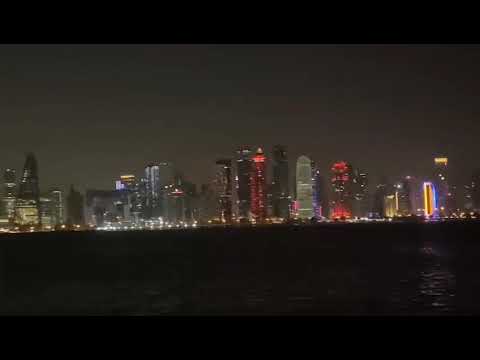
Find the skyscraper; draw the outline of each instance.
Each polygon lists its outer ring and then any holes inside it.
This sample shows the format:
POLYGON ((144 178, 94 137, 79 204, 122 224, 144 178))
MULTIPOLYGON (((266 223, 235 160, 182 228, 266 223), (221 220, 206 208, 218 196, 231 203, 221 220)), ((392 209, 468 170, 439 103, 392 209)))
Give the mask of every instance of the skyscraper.
POLYGON ((447 166, 448 162, 448 158, 444 157, 438 157, 434 158, 435 170, 434 179, 433 184, 434 182, 436 192, 437 200, 438 211, 440 216, 445 216, 450 212, 447 208, 447 199, 449 191, 447 176, 448 168, 447 166))
POLYGON ((76 191, 72 184, 69 193, 67 197, 67 216, 68 214, 67 223, 70 225, 84 225, 85 222, 84 217, 84 199, 80 192, 76 191))
POLYGON ((256 154, 253 158, 251 170, 250 184, 251 188, 251 209, 252 217, 257 223, 261 223, 265 221, 267 208, 266 203, 266 158, 261 148, 259 148, 256 154))
POLYGON ((381 176, 375 190, 373 205, 372 214, 374 218, 380 218, 384 216, 385 212, 385 200, 384 200, 387 193, 388 182, 386 177, 385 176, 381 176))
POLYGON ((15 215, 16 193, 16 174, 15 170, 11 169, 6 169, 4 173, 4 187, 3 206, 4 214, 10 223, 13 223, 15 215))
POLYGON ((313 201, 313 180, 314 176, 313 171, 313 164, 311 160, 306 156, 302 155, 297 159, 296 168, 296 188, 298 212, 297 214, 298 218, 303 219, 310 219, 314 216, 313 201))
POLYGON ((220 221, 227 223, 231 223, 232 219, 232 163, 231 159, 220 159, 216 161, 216 170, 214 182, 216 194, 217 194, 218 214, 220 221))
POLYGON ((424 214, 426 217, 430 217, 438 215, 438 207, 436 191, 435 186, 432 182, 424 182, 423 186, 424 206, 424 214))
POLYGON ((352 166, 344 161, 340 161, 333 164, 332 169, 333 174, 332 183, 333 192, 332 209, 332 219, 341 219, 343 218, 348 219, 352 217, 352 166))
POLYGON ((355 217, 360 218, 367 217, 369 211, 368 207, 369 203, 368 190, 368 174, 364 171, 359 169, 355 169, 352 179, 353 184, 352 215, 355 217))
POLYGON ((146 214, 148 219, 161 216, 161 201, 162 187, 160 181, 160 168, 158 165, 150 164, 145 168, 146 192, 146 214))
POLYGON ((411 185, 408 177, 401 180, 394 185, 394 192, 395 200, 397 215, 402 216, 407 216, 413 214, 413 210, 411 196, 411 185))
POLYGON ((40 213, 40 193, 39 188, 38 167, 37 162, 33 153, 28 153, 26 159, 20 184, 18 196, 15 209, 15 222, 20 225, 26 225, 35 226, 41 224, 40 213))
POLYGON ((313 171, 313 208, 314 218, 318 219, 322 218, 324 210, 322 204, 322 198, 324 195, 323 183, 323 179, 320 174, 320 170, 315 167, 313 171))
POLYGON ((39 205, 40 213, 40 221, 43 229, 51 229, 54 225, 54 218, 53 220, 54 212, 54 205, 52 199, 48 196, 40 196, 40 201, 39 205))
POLYGON ((52 202, 51 207, 52 205, 52 226, 56 226, 64 224, 65 220, 64 207, 64 201, 63 192, 59 189, 52 189, 49 193, 49 198, 52 202))
POLYGON ((236 184, 237 198, 238 218, 242 218, 245 219, 249 218, 250 209, 251 205, 251 183, 250 185, 252 168, 251 149, 248 147, 243 147, 237 150, 237 169, 236 184))
POLYGON ((396 198, 395 195, 389 194, 384 197, 384 212, 383 216, 388 218, 392 218, 396 216, 397 214, 396 198))
POLYGON ((290 214, 290 205, 289 182, 289 170, 287 154, 287 147, 280 145, 276 145, 273 149, 273 171, 272 194, 273 216, 285 219, 288 219, 290 214))

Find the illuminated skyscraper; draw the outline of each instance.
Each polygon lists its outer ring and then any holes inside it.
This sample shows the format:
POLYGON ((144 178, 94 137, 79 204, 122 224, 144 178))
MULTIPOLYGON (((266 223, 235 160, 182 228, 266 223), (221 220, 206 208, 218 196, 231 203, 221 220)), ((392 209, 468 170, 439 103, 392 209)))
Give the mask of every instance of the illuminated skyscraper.
POLYGON ((406 177, 394 185, 394 192, 396 205, 397 215, 402 216, 406 216, 414 214, 412 203, 411 194, 412 190, 410 181, 410 177, 406 177))
POLYGON ((437 199, 437 204, 440 216, 445 216, 450 212, 447 208, 447 201, 449 190, 448 182, 447 177, 448 168, 447 166, 448 162, 448 158, 444 157, 438 157, 434 159, 435 169, 434 180, 433 182, 435 186, 436 193, 437 199))
POLYGON ((430 217, 435 216, 438 214, 438 207, 436 197, 436 191, 435 186, 433 183, 429 182, 424 182, 423 186, 424 206, 424 214, 426 217, 430 217))
POLYGON ((313 194, 314 204, 314 215, 317 219, 324 218, 329 216, 329 201, 328 192, 329 188, 326 184, 325 177, 321 175, 320 170, 315 169, 314 174, 314 182, 313 180, 314 188, 313 194))
POLYGON ((10 223, 13 223, 15 215, 16 193, 16 174, 15 170, 11 169, 6 169, 4 173, 4 187, 3 206, 4 214, 10 223))
POLYGON ((63 192, 58 189, 51 189, 48 196, 51 201, 52 213, 52 226, 56 226, 64 224, 65 220, 64 207, 64 201, 63 192))
POLYGON ((27 154, 22 177, 20 184, 18 196, 15 209, 15 222, 20 225, 28 225, 35 226, 40 224, 40 197, 38 173, 38 167, 37 162, 33 153, 27 154))
POLYGON ((366 172, 359 169, 355 169, 352 179, 353 194, 352 205, 352 215, 358 218, 367 217, 369 211, 368 206, 369 197, 368 196, 368 176, 366 172))
POLYGON ((251 192, 251 210, 252 218, 258 223, 264 222, 266 218, 267 205, 266 202, 266 158, 261 148, 259 148, 255 156, 253 157, 252 162, 250 182, 251 192))
POLYGON ((229 159, 221 159, 216 161, 216 170, 214 182, 215 187, 215 191, 217 195, 217 201, 218 211, 217 211, 220 221, 227 223, 231 223, 232 219, 232 161, 229 159))
POLYGON ((236 185, 237 199, 238 217, 243 219, 249 218, 251 199, 251 183, 250 185, 252 168, 251 149, 248 147, 243 147, 237 150, 237 166, 236 185))
POLYGON ((54 217, 54 206, 53 202, 51 198, 47 196, 41 196, 40 199, 40 207, 39 205, 40 211, 40 218, 43 230, 44 229, 49 229, 53 227, 55 225, 54 222, 53 215, 54 217))
POLYGON ((157 217, 161 216, 161 197, 162 189, 160 181, 160 168, 158 165, 150 164, 145 168, 146 192, 146 212, 147 218, 157 217))
POLYGON ((384 216, 388 218, 392 218, 396 216, 397 214, 397 200, 395 195, 386 195, 384 198, 384 216))
POLYGON ((273 171, 272 194, 273 216, 279 218, 288 219, 290 214, 290 205, 289 182, 289 170, 287 154, 287 147, 280 145, 275 145, 273 151, 273 171))
POLYGON ((352 169, 351 165, 341 160, 340 162, 334 163, 332 167, 333 176, 332 181, 333 192, 332 209, 332 219, 341 219, 343 218, 348 219, 352 217, 352 169))
POLYGON ((324 194, 323 184, 323 180, 320 174, 320 170, 314 167, 313 172, 313 180, 312 178, 313 186, 313 216, 317 219, 321 219, 323 213, 322 198, 324 194))
POLYGON ((388 182, 386 176, 381 176, 375 190, 373 205, 372 214, 373 218, 380 218, 384 216, 385 212, 385 203, 384 199, 387 194, 388 182))
POLYGON ((313 170, 313 164, 311 160, 306 156, 302 155, 297 159, 296 168, 296 198, 298 206, 298 210, 297 214, 298 218, 303 219, 310 219, 314 217, 313 200, 313 181, 314 177, 313 170))

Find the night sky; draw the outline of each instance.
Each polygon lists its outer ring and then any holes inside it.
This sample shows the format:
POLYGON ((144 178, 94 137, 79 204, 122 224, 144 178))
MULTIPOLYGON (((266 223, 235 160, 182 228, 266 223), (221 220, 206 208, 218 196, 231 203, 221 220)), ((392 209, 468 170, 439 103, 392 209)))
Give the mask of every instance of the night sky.
POLYGON ((463 183, 474 167, 479 167, 480 69, 480 46, 370 46, 296 45, 292 46, 196 45, 33 45, 4 45, 0 47, 1 115, 0 170, 11 166, 21 172, 27 150, 35 152, 39 165, 41 190, 47 190, 49 186, 74 184, 80 188, 112 188, 115 180, 122 172, 140 175, 147 162, 171 161, 192 181, 198 184, 209 182, 215 158, 232 156, 239 145, 263 146, 270 158, 273 144, 287 144, 292 167, 299 154, 309 154, 325 173, 333 161, 343 159, 366 170, 374 179, 381 175, 424 175, 433 165, 433 157, 437 154, 448 156, 455 181, 463 183))

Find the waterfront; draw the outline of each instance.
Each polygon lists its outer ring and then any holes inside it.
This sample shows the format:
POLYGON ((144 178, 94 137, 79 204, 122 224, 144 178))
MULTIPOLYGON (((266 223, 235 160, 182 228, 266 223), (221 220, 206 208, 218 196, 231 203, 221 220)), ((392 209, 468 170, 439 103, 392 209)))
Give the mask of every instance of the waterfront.
POLYGON ((449 314, 456 315, 480 314, 480 266, 476 258, 480 255, 480 225, 476 222, 428 224, 327 224, 312 226, 282 226, 247 228, 205 228, 163 231, 36 233, 32 234, 3 234, 0 240, 1 272, 1 295, 0 312, 4 315, 215 315, 439 315, 449 314))

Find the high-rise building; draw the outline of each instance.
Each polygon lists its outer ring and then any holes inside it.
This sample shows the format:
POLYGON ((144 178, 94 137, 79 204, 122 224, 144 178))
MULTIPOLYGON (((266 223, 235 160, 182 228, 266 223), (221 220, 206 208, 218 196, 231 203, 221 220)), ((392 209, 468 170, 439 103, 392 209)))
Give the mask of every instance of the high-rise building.
POLYGON ((329 200, 328 191, 329 189, 325 181, 325 177, 321 175, 320 170, 316 169, 314 173, 314 190, 313 194, 314 202, 314 214, 317 219, 329 217, 329 200))
POLYGON ((274 217, 285 219, 288 219, 290 214, 290 203, 289 180, 289 170, 287 152, 287 147, 280 145, 276 145, 273 149, 273 170, 272 193, 272 212, 274 217))
POLYGON ((324 184, 323 179, 320 174, 320 170, 315 167, 313 170, 313 180, 312 178, 313 186, 313 214, 316 219, 322 219, 324 209, 322 205, 322 199, 325 193, 324 188, 324 184))
POLYGON ((411 195, 412 191, 411 186, 410 177, 406 177, 394 185, 394 191, 397 215, 402 216, 406 216, 411 215, 414 213, 412 205, 411 195))
POLYGON ((447 200, 449 191, 448 176, 447 177, 448 169, 447 165, 448 163, 448 158, 444 157, 434 157, 435 170, 434 179, 433 184, 434 182, 436 192, 437 200, 438 211, 440 216, 445 216, 451 212, 447 208, 447 200))
POLYGON ((251 174, 252 168, 251 149, 248 147, 243 147, 237 150, 237 165, 236 186, 237 197, 238 219, 248 219, 251 209, 251 174))
POLYGON ((332 209, 332 219, 348 219, 352 217, 352 166, 344 161, 340 161, 333 164, 332 168, 333 176, 332 180, 333 198, 331 207, 332 209))
POLYGON ((144 214, 145 202, 145 197, 146 193, 142 185, 144 185, 147 183, 143 179, 137 180, 135 175, 121 175, 119 180, 116 181, 116 185, 115 189, 121 191, 125 191, 129 193, 130 199, 130 207, 129 211, 132 218, 132 222, 137 225, 139 225, 144 214))
POLYGON ((4 215, 8 220, 9 223, 13 223, 15 215, 16 193, 16 173, 14 169, 6 169, 4 173, 4 186, 3 207, 4 215))
POLYGON ((297 217, 301 219, 310 219, 314 216, 313 201, 313 180, 314 176, 313 171, 313 163, 309 157, 302 155, 297 159, 296 166, 296 198, 298 205, 298 210, 297 217))
POLYGON ((261 148, 259 148, 252 160, 250 184, 251 190, 251 211, 252 217, 257 223, 261 223, 265 221, 267 216, 266 191, 266 158, 261 148))
POLYGON ((71 185, 69 193, 67 197, 67 223, 70 225, 85 225, 84 208, 84 199, 80 192, 74 189, 73 185, 71 185))
POLYGON ((359 218, 367 217, 369 210, 368 184, 368 174, 364 171, 359 169, 355 169, 352 179, 353 196, 352 203, 352 216, 359 218))
POLYGON ((215 177, 214 181, 215 191, 217 195, 218 216, 221 222, 226 223, 232 223, 232 161, 229 159, 220 159, 216 161, 216 168, 215 177))
POLYGON ((389 194, 384 197, 384 217, 391 218, 395 217, 397 214, 397 200, 395 195, 389 194))
POLYGON ((148 219, 161 216, 161 199, 162 189, 160 181, 160 168, 158 165, 150 164, 145 168, 146 190, 146 211, 148 219))
POLYGON ((170 223, 177 224, 181 222, 185 222, 186 219, 185 214, 185 192, 180 189, 175 187, 168 194, 168 214, 167 218, 170 223))
POLYGON ((374 196, 372 214, 373 218, 380 218, 384 216, 385 212, 385 196, 387 195, 388 183, 386 176, 381 176, 377 185, 374 196))
POLYGON ((48 196, 41 196, 40 199, 40 203, 39 207, 40 211, 40 216, 41 224, 43 229, 50 229, 54 227, 54 205, 52 199, 48 196))
POLYGON ((15 223, 22 225, 26 225, 35 226, 41 224, 40 213, 40 196, 38 172, 38 167, 37 162, 33 153, 28 153, 26 157, 22 178, 20 183, 18 196, 15 208, 15 223))
POLYGON ((423 186, 424 206, 424 215, 427 217, 434 217, 438 215, 438 208, 436 191, 435 186, 432 182, 424 182, 423 186))
POLYGON ((49 192, 48 196, 52 203, 52 226, 56 226, 64 224, 65 221, 63 192, 59 189, 53 189, 49 192))

